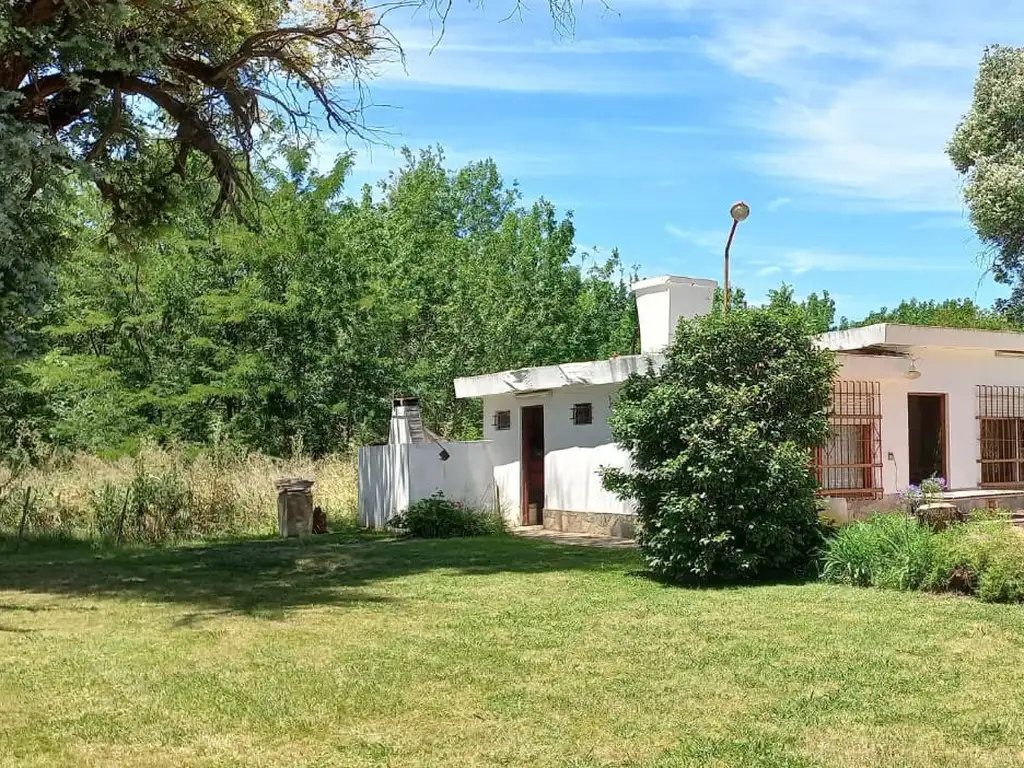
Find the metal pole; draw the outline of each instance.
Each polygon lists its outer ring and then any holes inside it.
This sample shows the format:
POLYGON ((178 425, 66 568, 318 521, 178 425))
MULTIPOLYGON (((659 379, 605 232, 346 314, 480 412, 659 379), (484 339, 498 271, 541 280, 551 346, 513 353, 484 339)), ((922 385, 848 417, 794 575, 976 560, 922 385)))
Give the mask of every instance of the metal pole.
POLYGON ((734 235, 739 222, 734 219, 727 241, 725 249, 724 270, 724 289, 723 314, 727 314, 729 309, 729 295, 730 291, 729 274, 729 268, 730 250, 734 235))

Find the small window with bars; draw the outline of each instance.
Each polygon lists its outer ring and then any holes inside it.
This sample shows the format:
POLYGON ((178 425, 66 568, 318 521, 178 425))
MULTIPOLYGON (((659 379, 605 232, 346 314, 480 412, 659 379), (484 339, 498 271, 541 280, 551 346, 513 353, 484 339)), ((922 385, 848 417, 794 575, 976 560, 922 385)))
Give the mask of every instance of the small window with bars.
POLYGON ((574 425, 589 425, 593 423, 593 414, 592 403, 578 403, 573 406, 571 412, 571 420, 574 425))
POLYGON ((829 414, 829 438, 815 452, 815 468, 820 494, 831 496, 865 497, 880 498, 883 492, 882 477, 880 384, 872 381, 837 380, 833 385, 831 406, 829 414))
POLYGON ((499 431, 511 430, 511 412, 507 410, 494 411, 493 422, 494 428, 499 431))
POLYGON ((981 468, 981 486, 1002 487, 1024 485, 1024 387, 979 385, 977 389, 979 428, 979 461, 981 468))

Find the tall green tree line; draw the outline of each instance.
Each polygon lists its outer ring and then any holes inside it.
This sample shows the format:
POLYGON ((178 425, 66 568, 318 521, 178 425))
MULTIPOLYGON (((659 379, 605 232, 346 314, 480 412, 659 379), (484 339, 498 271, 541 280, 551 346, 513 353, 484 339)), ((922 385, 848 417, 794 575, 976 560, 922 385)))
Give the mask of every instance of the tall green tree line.
POLYGON ((635 311, 618 254, 599 260, 576 251, 572 221, 543 199, 527 204, 515 185, 506 184, 491 160, 448 171, 440 150, 405 155, 405 165, 380 184, 350 197, 344 190, 351 159, 344 157, 326 174, 312 170, 307 153, 293 151, 262 167, 252 209, 261 224, 255 229, 231 219, 211 221, 201 213, 216 189, 201 181, 186 189, 152 226, 127 230, 117 227, 110 206, 84 186, 72 200, 81 229, 57 273, 57 296, 36 333, 37 351, 20 367, 28 404, 22 417, 50 440, 86 451, 129 450, 143 437, 200 444, 227 438, 270 453, 289 452, 298 440, 307 451, 322 453, 385 437, 392 396, 420 395, 428 426, 451 439, 479 436, 479 405, 454 400, 453 378, 514 367, 605 357, 631 351, 636 334, 635 311))

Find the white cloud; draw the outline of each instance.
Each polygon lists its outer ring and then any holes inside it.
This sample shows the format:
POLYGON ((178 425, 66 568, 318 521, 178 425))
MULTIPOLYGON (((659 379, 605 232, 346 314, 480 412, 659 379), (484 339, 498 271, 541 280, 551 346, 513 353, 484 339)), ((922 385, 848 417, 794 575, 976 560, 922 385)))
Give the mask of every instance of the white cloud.
POLYGON ((766 207, 769 212, 775 212, 786 206, 790 205, 793 201, 792 198, 786 197, 778 197, 771 200, 766 207))
POLYGON ((885 256, 840 253, 824 250, 800 248, 802 249, 771 249, 774 253, 770 261, 755 261, 754 264, 765 264, 765 269, 778 268, 779 271, 785 270, 795 275, 815 271, 852 273, 853 272, 911 272, 919 270, 962 271, 971 271, 970 264, 957 264, 937 263, 925 257, 885 256))
POLYGON ((760 269, 756 274, 760 277, 765 277, 773 275, 782 272, 782 268, 778 266, 767 266, 760 269))
POLYGON ((943 148, 970 102, 972 81, 985 44, 1024 42, 1024 10, 987 0, 964 4, 948 0, 904 0, 898 4, 882 0, 795 0, 782 4, 755 3, 751 0, 695 0, 687 12, 706 15, 711 21, 704 48, 712 60, 759 85, 737 110, 738 120, 749 129, 770 139, 768 150, 751 152, 744 160, 759 173, 801 182, 808 188, 893 210, 952 211, 961 208, 957 179, 943 148))

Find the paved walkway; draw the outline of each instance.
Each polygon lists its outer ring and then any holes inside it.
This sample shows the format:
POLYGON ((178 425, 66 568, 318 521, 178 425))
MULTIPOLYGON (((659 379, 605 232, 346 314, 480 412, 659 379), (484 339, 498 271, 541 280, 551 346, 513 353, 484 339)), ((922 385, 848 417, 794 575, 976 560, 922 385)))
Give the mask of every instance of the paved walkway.
POLYGON ((554 543, 581 546, 613 548, 627 548, 635 546, 635 541, 631 539, 620 538, 594 534, 576 533, 569 533, 547 529, 539 526, 525 526, 513 528, 512 532, 516 535, 526 538, 539 539, 554 543))

